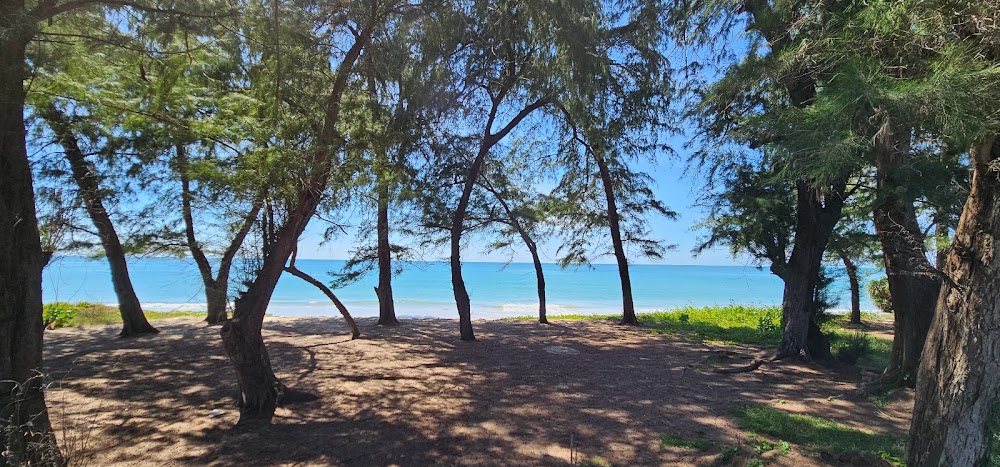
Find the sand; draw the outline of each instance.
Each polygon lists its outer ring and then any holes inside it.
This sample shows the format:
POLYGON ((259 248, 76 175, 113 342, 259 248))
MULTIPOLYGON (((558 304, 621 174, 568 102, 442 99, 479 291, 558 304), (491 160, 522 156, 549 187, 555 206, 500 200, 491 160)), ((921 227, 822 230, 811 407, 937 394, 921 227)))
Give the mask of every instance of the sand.
MULTIPOLYGON (((264 334, 276 374, 288 386, 317 394, 319 399, 279 408, 272 426, 255 430, 233 429, 238 417, 235 376, 223 351, 217 328, 180 318, 156 322, 160 335, 130 339, 117 339, 115 326, 47 330, 45 360, 52 382, 46 397, 64 450, 73 460, 85 465, 565 465, 599 456, 614 465, 719 465, 724 447, 741 444, 743 453, 752 453, 752 443, 737 425, 735 411, 748 403, 767 404, 786 411, 826 417, 861 429, 903 437, 908 426, 913 394, 904 393, 884 407, 856 394, 863 376, 855 370, 797 363, 767 364, 751 373, 717 374, 707 362, 741 365, 765 351, 754 347, 711 345, 625 328, 606 321, 558 321, 552 325, 510 320, 476 322, 477 342, 459 342, 456 320, 405 320, 399 328, 379 328, 370 319, 359 319, 363 338, 350 340, 342 320, 331 318, 267 318, 264 334), (661 446, 660 434, 712 440, 716 445, 705 450, 661 446)), ((765 454, 768 465, 787 466, 827 465, 819 456, 794 447, 787 455, 765 454)), ((743 465, 750 454, 742 455, 724 465, 743 465)))

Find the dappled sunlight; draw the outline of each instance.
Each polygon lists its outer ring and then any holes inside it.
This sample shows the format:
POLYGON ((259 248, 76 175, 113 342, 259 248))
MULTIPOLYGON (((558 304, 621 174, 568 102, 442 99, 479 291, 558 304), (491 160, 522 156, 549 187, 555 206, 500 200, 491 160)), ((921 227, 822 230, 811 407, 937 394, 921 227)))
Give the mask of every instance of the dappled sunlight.
MULTIPOLYGON (((750 403, 766 403, 784 410, 848 421, 849 426, 871 423, 874 407, 845 397, 858 387, 853 378, 830 369, 797 363, 767 364, 756 372, 726 375, 714 373, 706 362, 737 365, 763 350, 755 347, 708 345, 599 321, 565 321, 553 326, 514 320, 477 322, 478 341, 459 342, 456 321, 413 319, 396 328, 381 328, 362 318, 362 338, 350 340, 342 320, 330 318, 269 318, 265 324, 265 338, 276 375, 289 387, 318 395, 318 399, 279 407, 272 426, 255 430, 233 429, 237 419, 235 375, 221 349, 217 329, 185 319, 163 323, 161 337, 119 340, 98 329, 71 329, 47 335, 47 359, 54 382, 48 394, 56 425, 92 431, 83 452, 97 464, 156 463, 379 464, 418 465, 430 463, 487 464, 558 464, 599 455, 614 464, 705 464, 717 461, 724 447, 736 444, 745 436, 734 421, 737 409, 750 403), (661 446, 660 434, 710 440, 710 448, 696 449, 661 446)), ((884 412, 873 429, 899 433, 905 413, 884 412)), ((789 465, 809 465, 816 460, 790 453, 789 465)))

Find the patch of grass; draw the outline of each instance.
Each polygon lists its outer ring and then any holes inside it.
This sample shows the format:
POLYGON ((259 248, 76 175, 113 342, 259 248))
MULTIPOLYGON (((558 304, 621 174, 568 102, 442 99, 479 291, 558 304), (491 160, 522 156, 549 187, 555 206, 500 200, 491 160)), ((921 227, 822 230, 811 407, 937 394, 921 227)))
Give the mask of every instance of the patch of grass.
MULTIPOLYGON (((85 302, 80 302, 75 304, 69 305, 77 311, 64 325, 73 327, 117 324, 122 322, 118 307, 95 303, 85 302)), ((200 312, 168 312, 144 311, 146 318, 152 320, 180 317, 204 317, 204 313, 200 312)))
POLYGON ((780 324, 780 307, 759 307, 730 305, 722 307, 688 307, 666 312, 648 313, 639 316, 640 321, 653 332, 700 340, 770 346, 779 344, 781 335, 780 324))
POLYGON ((831 352, 843 360, 842 355, 846 357, 855 357, 853 362, 849 360, 844 361, 858 366, 880 370, 885 368, 888 364, 892 347, 892 340, 863 333, 863 338, 856 337, 861 333, 832 328, 823 329, 831 340, 831 352), (867 343, 863 344, 858 341, 866 338, 867 343), (860 346, 867 346, 867 350, 861 351, 860 346))
POLYGON ((876 454, 884 458, 901 456, 903 447, 903 441, 888 435, 871 434, 822 418, 786 413, 767 406, 752 405, 743 408, 737 413, 739 425, 742 429, 749 430, 789 441, 811 450, 828 452, 837 455, 847 452, 859 452, 876 454))
POLYGON ((699 438, 693 439, 684 439, 678 436, 671 434, 660 434, 661 446, 677 447, 684 448, 702 450, 707 450, 713 447, 715 443, 708 440, 699 438))
POLYGON ((584 467, 611 467, 610 462, 603 458, 599 456, 595 456, 590 458, 589 458, 578 464, 579 466, 584 467))

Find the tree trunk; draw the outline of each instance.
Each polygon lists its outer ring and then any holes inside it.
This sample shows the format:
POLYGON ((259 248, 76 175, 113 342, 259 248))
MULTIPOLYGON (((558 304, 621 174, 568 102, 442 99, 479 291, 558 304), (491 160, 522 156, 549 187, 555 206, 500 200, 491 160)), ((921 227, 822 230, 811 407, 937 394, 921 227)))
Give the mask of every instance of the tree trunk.
POLYGON ((602 155, 595 153, 595 160, 598 166, 607 201, 608 223, 618 267, 622 290, 623 306, 623 317, 620 324, 625 325, 639 325, 634 306, 627 259, 621 236, 620 222, 613 182, 607 163, 602 155))
POLYGON ((997 172, 1000 159, 1000 139, 991 138, 972 152, 973 182, 945 266, 946 281, 940 293, 916 382, 916 395, 907 456, 909 466, 968 466, 989 465, 987 447, 996 442, 989 428, 1000 418, 1000 370, 997 357, 1000 353, 1000 267, 998 240, 1000 236, 1000 179, 997 172))
POLYGON ((474 341, 475 337, 471 321, 471 302, 462 275, 460 254, 461 250, 461 238, 464 228, 464 218, 475 182, 479 175, 486 156, 493 143, 493 138, 489 136, 484 136, 478 153, 468 171, 462 194, 453 216, 450 241, 451 253, 450 263, 453 291, 459 316, 461 341, 474 341))
POLYGON ((782 306, 782 318, 783 332, 776 358, 796 357, 803 353, 806 360, 826 358, 830 356, 829 343, 815 321, 816 307, 815 296, 825 250, 834 229, 840 218, 844 202, 846 179, 842 179, 825 189, 819 189, 803 180, 796 181, 796 214, 795 241, 787 266, 781 275, 785 282, 782 306))
POLYGON ((338 67, 331 92, 327 99, 323 127, 313 148, 310 159, 303 168, 307 171, 296 196, 288 202, 290 206, 285 222, 274 233, 274 240, 265 252, 261 268, 254 279, 235 302, 234 317, 225 323, 220 331, 224 346, 237 374, 240 391, 240 424, 270 423, 276 408, 286 388, 274 376, 261 333, 264 318, 268 304, 286 263, 297 246, 298 239, 315 213, 328 184, 335 150, 341 146, 337 128, 341 111, 342 96, 347 86, 348 78, 362 50, 371 39, 376 24, 377 16, 373 5, 368 18, 338 67))
POLYGON ((379 185, 378 198, 377 229, 377 249, 379 280, 379 284, 376 290, 379 302, 379 318, 377 325, 394 326, 400 324, 395 314, 392 284, 391 245, 390 247, 388 214, 389 206, 389 188, 384 182, 379 185))
POLYGON ((24 97, 25 48, 34 31, 32 24, 16 23, 24 20, 24 1, 13 1, 0 5, 0 38, 0 240, 0 304, 0 432, 6 436, 0 436, 0 466, 16 466, 24 464, 64 464, 51 429, 44 398, 42 375, 42 309, 41 276, 44 263, 37 225, 31 171, 26 150, 24 118, 24 97))
POLYGON ((212 283, 204 283, 205 289, 207 309, 207 316, 205 321, 209 324, 220 324, 228 319, 228 315, 227 311, 228 305, 228 289, 227 285, 219 285, 212 281, 212 283))
POLYGON ((49 103, 47 107, 38 111, 52 130, 57 140, 64 150, 64 154, 71 168, 71 174, 77 186, 80 199, 84 202, 85 208, 96 229, 109 264, 113 286, 117 297, 123 325, 120 335, 126 337, 158 332, 145 318, 131 282, 124 250, 112 221, 103 203, 103 196, 95 166, 86 157, 80 147, 78 139, 65 115, 57 109, 54 103, 49 103))
POLYGON ((528 249, 531 254, 536 275, 537 291, 539 302, 539 323, 547 324, 546 295, 544 274, 541 261, 537 251, 537 247, 534 242, 529 239, 526 235, 522 234, 522 238, 525 239, 528 249))
POLYGON ((883 250, 894 317, 895 337, 889 364, 880 381, 887 386, 914 386, 923 345, 934 314, 935 302, 941 288, 940 279, 928 260, 924 247, 924 236, 917 222, 912 196, 905 195, 911 175, 908 133, 897 136, 890 122, 885 122, 876 143, 877 199, 874 211, 874 226, 883 250))
POLYGON ((193 195, 190 185, 189 161, 184 145, 176 145, 176 163, 182 190, 182 216, 185 226, 186 243, 199 270, 205 290, 207 309, 206 323, 211 324, 219 324, 227 319, 229 276, 233 260, 242 245, 262 207, 265 194, 263 190, 256 196, 250 209, 242 219, 242 223, 221 258, 217 275, 213 277, 212 266, 196 237, 192 205, 193 195))
POLYGON ((845 267, 850 286, 851 301, 850 324, 861 324, 860 293, 860 286, 858 274, 858 267, 845 252, 841 252, 840 255, 845 267))
POLYGON ((335 306, 342 315, 351 330, 353 340, 360 337, 361 333, 356 323, 345 306, 328 287, 318 280, 306 273, 296 268, 293 259, 290 265, 285 268, 285 271, 309 283, 320 290, 333 302, 335 306))

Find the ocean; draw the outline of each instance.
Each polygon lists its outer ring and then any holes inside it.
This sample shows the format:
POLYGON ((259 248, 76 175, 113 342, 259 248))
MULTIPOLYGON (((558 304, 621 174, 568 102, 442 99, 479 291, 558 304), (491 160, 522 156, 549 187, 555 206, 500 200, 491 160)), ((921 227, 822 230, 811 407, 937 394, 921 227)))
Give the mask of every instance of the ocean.
MULTIPOLYGON (((638 313, 674 309, 689 306, 755 305, 760 306, 781 305, 782 281, 767 271, 747 266, 633 265, 630 269, 635 306, 638 313)), ((473 318, 497 318, 533 315, 538 312, 535 274, 531 263, 510 263, 468 262, 463 265, 463 273, 471 298, 473 318)), ((620 282, 616 265, 596 264, 591 267, 562 269, 557 264, 544 264, 549 314, 616 314, 622 310, 620 282)), ((181 258, 144 258, 129 260, 130 273, 134 288, 145 309, 160 311, 205 310, 202 284, 193 260, 181 258)), ((394 278, 393 287, 397 317, 455 318, 457 314, 452 293, 449 268, 447 262, 418 262, 408 264, 402 273, 394 278)), ((46 303, 57 301, 117 304, 106 260, 65 256, 55 258, 43 271, 43 298, 46 303)), ((340 316, 333 304, 318 290, 301 279, 285 274, 279 282, 269 306, 269 313, 276 316, 340 316)), ((373 287, 377 284, 377 274, 372 273, 355 283, 334 291, 355 317, 378 316, 378 304, 373 287)), ((315 260, 299 259, 296 266, 324 282, 330 282, 327 272, 340 270, 343 260, 315 260)), ((831 290, 834 299, 840 302, 833 307, 841 313, 849 308, 850 299, 847 278, 840 269, 829 268, 836 278, 831 290)), ((862 310, 875 310, 863 287, 861 302, 862 310)), ((864 270, 862 288, 876 270, 864 270)))

